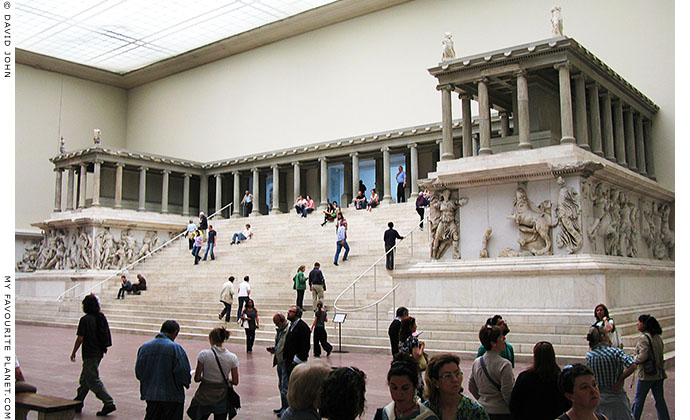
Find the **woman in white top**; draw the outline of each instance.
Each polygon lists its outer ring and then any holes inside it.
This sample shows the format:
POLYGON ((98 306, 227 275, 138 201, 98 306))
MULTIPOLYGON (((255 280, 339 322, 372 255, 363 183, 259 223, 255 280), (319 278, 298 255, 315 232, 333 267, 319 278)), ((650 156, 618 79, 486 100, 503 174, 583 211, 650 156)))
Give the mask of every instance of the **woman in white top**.
POLYGON ((484 355, 474 360, 469 381, 469 389, 472 394, 488 413, 491 420, 513 420, 509 407, 510 398, 515 383, 512 364, 498 354, 506 348, 505 339, 502 328, 484 324, 480 330, 479 337, 481 343, 487 351, 484 355))
POLYGON ((201 382, 186 413, 194 420, 205 420, 209 418, 210 414, 214 413, 214 420, 224 420, 228 418, 233 418, 236 414, 235 407, 227 407, 227 383, 236 386, 239 382, 239 362, 237 356, 223 347, 222 343, 229 337, 229 332, 223 327, 212 329, 209 335, 210 349, 203 350, 198 354, 194 382, 201 382))
POLYGON ((592 326, 603 327, 606 331, 611 341, 611 347, 623 348, 622 340, 619 333, 616 328, 614 320, 609 316, 609 312, 607 308, 602 302, 595 307, 594 314, 596 321, 592 326))

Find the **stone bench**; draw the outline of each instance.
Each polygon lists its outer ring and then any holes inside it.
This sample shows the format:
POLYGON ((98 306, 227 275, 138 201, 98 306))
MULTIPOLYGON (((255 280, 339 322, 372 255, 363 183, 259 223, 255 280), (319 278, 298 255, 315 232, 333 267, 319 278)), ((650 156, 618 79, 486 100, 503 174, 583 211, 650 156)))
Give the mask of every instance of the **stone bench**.
POLYGON ((32 410, 38 412, 38 420, 72 420, 76 415, 75 409, 79 408, 82 403, 78 401, 32 393, 20 393, 16 395, 15 401, 16 419, 26 419, 28 412, 32 410))

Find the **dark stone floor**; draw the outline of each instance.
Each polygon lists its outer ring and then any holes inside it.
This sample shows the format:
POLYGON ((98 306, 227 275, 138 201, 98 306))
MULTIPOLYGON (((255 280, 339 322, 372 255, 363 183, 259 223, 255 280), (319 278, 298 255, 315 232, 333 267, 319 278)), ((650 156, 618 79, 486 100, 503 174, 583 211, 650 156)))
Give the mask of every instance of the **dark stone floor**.
MULTIPOLYGON (((81 366, 81 354, 74 364, 69 359, 75 336, 74 329, 43 327, 18 324, 16 334, 17 354, 27 381, 37 386, 40 393, 72 399, 76 392, 81 366)), ((130 334, 113 333, 113 346, 106 355, 100 366, 100 375, 106 387, 114 398, 117 408, 108 418, 131 420, 144 418, 145 402, 139 399, 139 384, 134 375, 134 366, 138 347, 154 337, 130 334)), ((253 354, 246 354, 243 345, 229 345, 228 348, 238 356, 240 363, 240 384, 236 389, 241 396, 243 407, 235 419, 272 420, 276 418, 271 409, 279 407, 280 403, 277 387, 277 378, 268 353, 259 345, 255 346, 253 354)), ((387 355, 357 353, 333 354, 327 359, 332 366, 356 366, 367 373, 367 410, 362 419, 371 419, 377 407, 381 407, 391 401, 385 381, 390 359, 387 355)), ((208 340, 178 339, 179 343, 185 348, 193 369, 199 351, 208 347, 208 340)), ((665 383, 665 396, 671 412, 671 417, 675 419, 675 367, 668 370, 669 379, 665 383)), ((88 394, 82 414, 77 415, 76 419, 98 419, 95 414, 101 407, 101 402, 92 394, 88 394)), ((643 419, 655 419, 654 401, 650 392, 644 411, 643 419)), ((465 376, 464 385, 466 389, 472 361, 464 361, 460 364, 465 376)), ((186 394, 186 403, 190 401, 197 386, 194 382, 186 394)), ((635 389, 630 387, 632 380, 628 379, 625 387, 632 401, 635 389)), ((515 376, 528 366, 521 363, 516 366, 515 376)), ((232 334, 240 334, 239 330, 233 330, 232 334)))

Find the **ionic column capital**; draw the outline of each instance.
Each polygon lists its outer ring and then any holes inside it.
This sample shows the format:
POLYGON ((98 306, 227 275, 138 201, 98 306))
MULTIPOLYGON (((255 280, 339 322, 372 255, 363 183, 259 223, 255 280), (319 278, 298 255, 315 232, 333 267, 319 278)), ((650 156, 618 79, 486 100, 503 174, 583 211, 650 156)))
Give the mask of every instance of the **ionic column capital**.
POLYGON ((102 164, 104 161, 101 159, 96 159, 92 161, 94 162, 92 163, 97 164, 102 164))
POLYGON ((509 114, 508 111, 503 110, 499 110, 498 113, 499 116, 502 117, 508 117, 509 114))
POLYGON ((318 161, 321 162, 327 162, 327 157, 323 156, 319 157, 318 156, 318 161))
POLYGON ((251 172, 256 173, 260 172, 259 171, 259 168, 257 167, 253 167, 251 170, 251 172))
POLYGON ((278 164, 274 164, 269 167, 273 170, 275 170, 279 168, 279 165, 278 164))
POLYGON ((62 173, 64 169, 65 168, 60 167, 54 167, 53 171, 57 173, 62 173))
POLYGON ((144 172, 148 171, 149 169, 149 168, 144 166, 140 166, 139 169, 139 171, 144 172))
POLYGON ((581 72, 571 75, 572 79, 576 80, 583 79, 586 83, 587 79, 587 78, 584 72, 581 72))
POLYGON ((441 139, 439 139, 434 142, 438 145, 439 145, 444 141, 441 139))
POLYGON ((380 150, 380 151, 386 153, 384 152, 388 152, 390 151, 390 147, 388 146, 383 146, 380 150))
POLYGON ((186 178, 191 178, 193 175, 190 173, 185 173, 182 175, 186 178))
POLYGON ((484 84, 488 84, 489 80, 487 77, 480 77, 474 80, 474 82, 478 84, 482 83, 484 84))
POLYGON ((217 179, 221 178, 222 176, 222 174, 221 173, 217 173, 212 175, 217 179))
POLYGON ((161 172, 164 174, 169 175, 173 172, 171 170, 167 169, 166 169, 161 172))
POLYGON ((561 62, 554 64, 554 69, 559 70, 562 68, 567 69, 565 70, 570 70, 571 66, 571 65, 568 61, 565 61, 561 62))
POLYGON ((299 161, 294 161, 293 163, 292 161, 292 166, 295 167, 299 167, 301 166, 301 162, 299 161))
POLYGON ((451 84, 445 84, 441 85, 437 85, 435 90, 439 91, 444 90, 452 92, 455 88, 455 86, 451 84))
POLYGON ((419 147, 418 146, 418 144, 416 143, 411 143, 406 146, 410 149, 419 147))
POLYGON ((352 152, 348 154, 350 155, 348 156, 355 158, 359 157, 359 152, 352 152))
POLYGON ((120 167, 124 168, 126 166, 124 162, 117 162, 114 164, 118 167, 120 167))
POLYGON ((520 69, 512 73, 516 77, 526 77, 528 73, 529 72, 525 69, 520 69))

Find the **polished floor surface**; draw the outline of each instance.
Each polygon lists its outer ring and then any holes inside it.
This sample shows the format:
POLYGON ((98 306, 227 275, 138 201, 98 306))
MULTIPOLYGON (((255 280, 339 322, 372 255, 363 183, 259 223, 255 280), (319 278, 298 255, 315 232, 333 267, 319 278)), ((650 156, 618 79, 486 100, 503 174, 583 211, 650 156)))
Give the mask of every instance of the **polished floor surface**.
MULTIPOLYGON (((18 324, 16 334, 17 354, 27 381, 38 387, 39 393, 72 399, 76 393, 81 366, 81 354, 75 363, 70 362, 69 357, 74 343, 75 329, 44 327, 18 324)), ((134 375, 134 364, 139 346, 154 337, 113 332, 113 345, 104 358, 100 367, 101 379, 117 404, 117 410, 108 418, 125 420, 144 419, 145 403, 139 399, 139 384, 134 375)), ((240 384, 236 389, 241 396, 243 406, 236 420, 274 420, 272 409, 280 406, 275 369, 271 365, 271 356, 258 343, 251 354, 246 353, 243 345, 228 345, 229 350, 237 354, 240 362, 240 384)), ((367 410, 362 419, 372 419, 376 408, 384 406, 390 399, 386 383, 386 375, 391 357, 384 355, 357 353, 334 353, 326 360, 333 366, 356 366, 367 373, 367 410)), ((184 347, 194 369, 197 354, 209 345, 206 340, 178 339, 178 343, 184 347)), ((675 367, 667 370, 669 378, 665 383, 665 396, 673 419, 675 410, 675 367)), ((100 402, 91 392, 87 397, 83 412, 75 419, 97 419, 95 413, 102 407, 100 402)), ((647 398, 643 419, 655 419, 654 400, 650 393, 647 398)), ((464 387, 466 388, 472 361, 462 360, 461 367, 465 374, 464 387)), ((197 386, 194 382, 186 394, 186 403, 190 401, 197 386)), ((625 388, 632 400, 634 388, 630 388, 632 380, 628 378, 625 388)), ((528 366, 521 363, 516 366, 515 376, 528 366)), ((233 335, 242 333, 236 327, 232 331, 233 335)))

